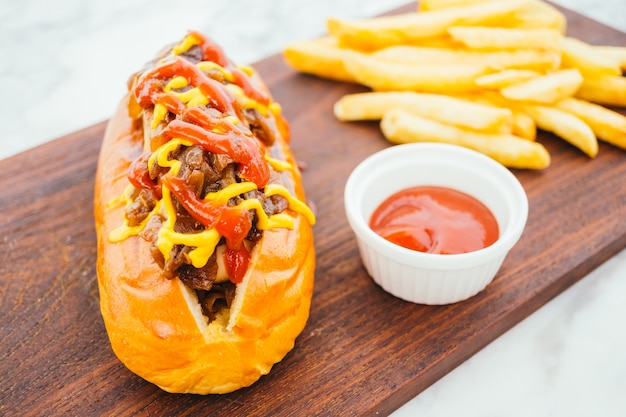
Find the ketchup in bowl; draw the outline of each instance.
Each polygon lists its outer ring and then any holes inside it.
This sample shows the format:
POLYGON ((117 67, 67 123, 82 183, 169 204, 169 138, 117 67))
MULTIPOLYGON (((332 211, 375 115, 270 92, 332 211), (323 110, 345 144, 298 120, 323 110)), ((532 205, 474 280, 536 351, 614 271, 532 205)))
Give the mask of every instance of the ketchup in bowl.
POLYGON ((417 186, 402 190, 388 197, 374 212, 370 220, 372 230, 389 241, 406 248, 422 252, 438 254, 460 254, 479 250, 492 244, 499 238, 499 228, 495 217, 487 207, 477 199, 467 194, 451 188, 436 186, 417 186))

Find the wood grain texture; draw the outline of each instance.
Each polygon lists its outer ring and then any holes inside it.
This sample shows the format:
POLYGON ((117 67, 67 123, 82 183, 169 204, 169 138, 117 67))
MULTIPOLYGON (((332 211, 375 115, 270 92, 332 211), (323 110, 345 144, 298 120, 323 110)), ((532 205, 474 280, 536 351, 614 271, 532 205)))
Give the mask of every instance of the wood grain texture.
MULTIPOLYGON (((126 370, 112 353, 99 312, 95 266, 96 246, 92 214, 93 181, 104 122, 0 162, 0 326, 0 415, 40 416, 95 415, 265 416, 318 415, 386 415, 430 385, 626 246, 626 152, 603 144, 594 160, 544 131, 538 136, 552 154, 552 167, 542 172, 514 171, 529 194, 530 210, 527 227, 518 245, 511 252, 493 283, 472 299, 449 306, 421 306, 398 300, 377 287, 362 268, 355 241, 343 212, 343 188, 349 172, 365 157, 390 145, 383 139, 376 123, 342 123, 334 119, 331 106, 345 93, 363 91, 361 87, 322 80, 295 72, 285 66, 281 56, 273 56, 256 64, 291 124, 293 154, 308 166, 303 176, 308 196, 319 212, 315 230, 317 257, 316 285, 310 319, 294 350, 254 386, 223 396, 169 395, 126 370)), ((569 34, 596 44, 626 44, 626 35, 571 12, 567 11, 569 34)))

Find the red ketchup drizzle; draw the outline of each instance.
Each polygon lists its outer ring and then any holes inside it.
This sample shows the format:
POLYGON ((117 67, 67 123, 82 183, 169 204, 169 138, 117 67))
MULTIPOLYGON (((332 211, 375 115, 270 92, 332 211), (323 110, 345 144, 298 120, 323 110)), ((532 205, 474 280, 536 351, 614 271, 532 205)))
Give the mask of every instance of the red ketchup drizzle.
POLYGON ((242 88, 245 94, 252 99, 266 106, 271 102, 269 96, 257 88, 253 86, 248 76, 241 70, 235 66, 229 61, 221 48, 216 44, 212 42, 202 34, 196 31, 192 31, 189 33, 202 42, 200 46, 202 50, 204 60, 214 62, 226 69, 233 75, 235 84, 242 88))
POLYGON ((162 196, 161 186, 150 178, 148 170, 148 160, 150 156, 150 152, 145 152, 130 165, 127 176, 132 185, 138 188, 149 189, 153 191, 156 197, 160 199, 162 196))
POLYGON ((221 212, 221 208, 216 206, 210 202, 202 199, 192 190, 184 179, 177 177, 167 175, 162 178, 164 183, 180 202, 191 216, 207 228, 213 228, 221 212))
POLYGON ((224 259, 228 276, 230 277, 230 281, 236 284, 241 283, 249 265, 250 255, 245 246, 242 244, 239 250, 235 250, 227 248, 224 254, 224 259))
POLYGON ((186 139, 210 152, 229 155, 236 162, 242 164, 240 168, 240 173, 242 177, 255 183, 259 188, 263 188, 269 180, 269 168, 260 153, 259 145, 255 142, 253 138, 246 136, 236 128, 231 128, 223 133, 217 133, 205 129, 201 126, 180 120, 172 120, 163 131, 164 137, 186 139))
POLYGON ((409 249, 423 252, 441 254, 455 254, 471 252, 484 248, 492 244, 498 239, 499 229, 496 219, 487 207, 472 196, 450 188, 433 186, 420 186, 403 190, 391 196, 376 209, 370 220, 370 228, 389 241, 409 249))
POLYGON ((221 112, 230 114, 241 118, 240 110, 236 105, 235 97, 222 84, 206 75, 191 62, 181 57, 175 57, 170 61, 165 63, 144 73, 138 80, 134 93, 138 104, 144 107, 156 104, 162 104, 171 112, 178 114, 186 107, 180 100, 162 91, 166 81, 178 76, 186 78, 190 85, 197 87, 210 100, 210 104, 221 112))
MULTIPOLYGON (((229 251, 238 253, 228 255, 232 261, 237 263, 238 267, 233 267, 233 271, 237 272, 243 265, 247 265, 247 260, 244 259, 248 253, 243 242, 252 227, 252 222, 247 210, 237 207, 232 207, 224 205, 217 206, 210 201, 202 199, 192 190, 184 179, 167 175, 163 179, 165 184, 187 211, 191 215, 202 224, 208 228, 215 228, 218 233, 223 236, 226 240, 228 250, 226 254, 230 253, 229 251)), ((234 276, 229 273, 232 281, 234 276)), ((229 265, 228 260, 225 264, 229 265)))

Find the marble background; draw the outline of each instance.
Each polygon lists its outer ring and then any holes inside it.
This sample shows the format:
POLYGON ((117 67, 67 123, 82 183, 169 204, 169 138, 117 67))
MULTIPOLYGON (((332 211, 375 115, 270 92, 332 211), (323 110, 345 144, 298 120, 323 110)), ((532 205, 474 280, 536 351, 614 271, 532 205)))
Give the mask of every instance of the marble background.
MULTIPOLYGON (((404 0, 229 0, 186 0, 175 2, 163 0, 118 0, 100 1, 78 0, 0 0, 0 126, 4 127, 0 140, 0 160, 62 135, 109 118, 124 92, 127 78, 164 45, 173 41, 192 28, 205 32, 222 44, 232 59, 239 63, 250 63, 280 51, 289 42, 323 34, 326 16, 357 17, 374 15, 408 2, 404 0)), ((616 416, 626 415, 626 250, 616 256, 478 353, 397 411, 393 416, 616 416)), ((558 3, 626 32, 626 0, 557 0, 558 3)))

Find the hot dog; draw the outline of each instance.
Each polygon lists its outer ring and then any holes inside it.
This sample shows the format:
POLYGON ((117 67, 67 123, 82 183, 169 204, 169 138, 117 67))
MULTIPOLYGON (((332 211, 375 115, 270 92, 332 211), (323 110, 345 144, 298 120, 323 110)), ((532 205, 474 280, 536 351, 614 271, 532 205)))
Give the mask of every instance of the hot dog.
POLYGON ((308 319, 314 280, 315 257, 312 229, 315 218, 305 199, 300 172, 289 147, 289 126, 265 85, 253 68, 234 65, 215 42, 192 30, 178 43, 163 50, 147 67, 130 78, 128 93, 107 125, 99 157, 95 185, 94 208, 98 247, 97 268, 101 313, 113 351, 129 370, 169 392, 204 394, 227 393, 252 384, 279 362, 294 346, 308 319))

